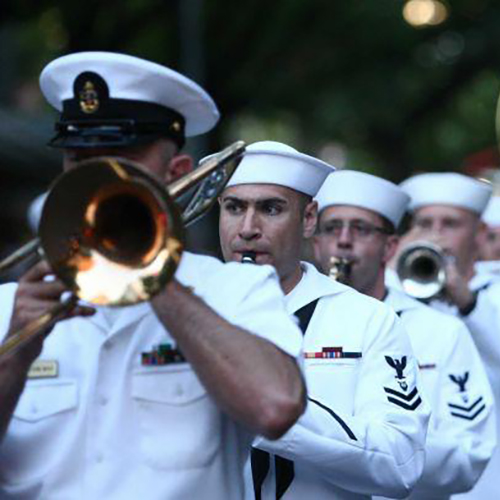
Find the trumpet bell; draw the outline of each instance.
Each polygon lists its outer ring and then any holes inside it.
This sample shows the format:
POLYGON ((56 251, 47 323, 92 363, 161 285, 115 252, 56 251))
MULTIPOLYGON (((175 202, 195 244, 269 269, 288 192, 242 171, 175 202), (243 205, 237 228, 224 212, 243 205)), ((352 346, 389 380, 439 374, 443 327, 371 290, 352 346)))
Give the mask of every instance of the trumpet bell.
POLYGON ((98 305, 115 306, 129 305, 148 300, 164 286, 172 276, 179 262, 184 245, 183 230, 179 211, 161 183, 139 165, 124 159, 102 157, 84 161, 73 169, 57 179, 50 191, 44 206, 39 227, 40 238, 44 243, 44 253, 53 271, 75 295, 84 301, 98 305))
POLYGON ((446 281, 445 264, 445 257, 442 251, 438 246, 425 242, 417 242, 408 246, 401 254, 397 261, 396 270, 403 289, 407 294, 417 299, 426 300, 438 295, 443 289, 446 281))

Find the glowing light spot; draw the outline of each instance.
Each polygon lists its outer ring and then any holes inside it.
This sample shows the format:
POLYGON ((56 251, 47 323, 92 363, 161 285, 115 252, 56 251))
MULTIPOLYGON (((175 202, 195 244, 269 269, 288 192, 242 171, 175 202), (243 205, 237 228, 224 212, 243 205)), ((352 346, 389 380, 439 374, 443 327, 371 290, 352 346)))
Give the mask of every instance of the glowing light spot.
POLYGON ((435 26, 444 22, 448 17, 449 14, 447 6, 439 0, 409 0, 405 5, 403 9, 403 16, 406 22, 411 25, 418 28, 428 26, 435 26))

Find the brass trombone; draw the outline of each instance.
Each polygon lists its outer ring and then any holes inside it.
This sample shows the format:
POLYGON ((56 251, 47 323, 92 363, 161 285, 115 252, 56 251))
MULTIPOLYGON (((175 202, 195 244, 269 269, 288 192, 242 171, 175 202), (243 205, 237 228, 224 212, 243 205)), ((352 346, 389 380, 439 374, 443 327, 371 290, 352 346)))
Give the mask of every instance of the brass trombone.
POLYGON ((201 162, 197 169, 166 187, 139 164, 121 158, 101 157, 82 161, 74 168, 60 175, 53 184, 45 202, 40 221, 38 237, 0 263, 0 273, 27 259, 38 260, 45 258, 56 276, 67 286, 72 295, 39 318, 8 337, 0 347, 0 357, 13 353, 32 338, 49 328, 77 304, 78 299, 97 305, 124 306, 148 300, 162 289, 173 275, 179 263, 184 246, 184 227, 192 223, 208 211, 236 168, 245 150, 245 142, 239 141, 201 162), (198 188, 181 215, 174 201, 198 183, 198 188))

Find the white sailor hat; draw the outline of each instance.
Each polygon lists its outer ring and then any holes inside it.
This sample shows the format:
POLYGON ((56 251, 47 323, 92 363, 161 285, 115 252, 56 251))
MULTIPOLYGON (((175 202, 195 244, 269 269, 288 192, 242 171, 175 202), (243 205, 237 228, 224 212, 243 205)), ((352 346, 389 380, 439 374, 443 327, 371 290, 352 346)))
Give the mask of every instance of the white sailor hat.
POLYGON ((409 209, 413 211, 424 206, 433 205, 449 205, 466 209, 480 215, 484 210, 490 198, 492 191, 492 187, 489 182, 475 179, 466 175, 455 173, 428 173, 415 176, 408 179, 401 183, 400 186, 411 198, 409 209))
POLYGON ((397 228, 407 208, 409 201, 409 196, 396 185, 384 179, 366 173, 349 170, 341 170, 327 177, 316 197, 320 211, 330 206, 341 205, 353 206, 372 211, 386 218, 397 228))
POLYGON ((485 224, 490 227, 495 228, 500 227, 500 196, 492 196, 487 206, 482 215, 482 219, 485 224))
POLYGON ((285 144, 272 141, 261 141, 250 145, 246 148, 243 158, 228 183, 227 187, 244 184, 272 184, 286 187, 310 196, 315 196, 326 177, 333 171, 334 167, 320 160, 302 153, 285 144))
POLYGON ((106 52, 82 52, 61 57, 48 64, 43 70, 40 77, 40 87, 47 101, 61 113, 60 120, 56 125, 57 134, 49 144, 55 147, 73 147, 122 146, 153 140, 159 137, 169 137, 182 147, 185 137, 195 136, 206 132, 213 128, 219 119, 219 112, 212 98, 197 84, 174 70, 149 61, 128 55, 106 52))

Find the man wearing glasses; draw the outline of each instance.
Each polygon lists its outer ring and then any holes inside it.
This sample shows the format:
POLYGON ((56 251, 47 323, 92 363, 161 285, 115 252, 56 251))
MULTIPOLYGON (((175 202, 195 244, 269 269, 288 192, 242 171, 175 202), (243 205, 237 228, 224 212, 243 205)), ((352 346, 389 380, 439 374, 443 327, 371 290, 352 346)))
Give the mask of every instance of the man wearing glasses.
POLYGON ((411 496, 412 500, 447 499, 453 494, 468 491, 473 487, 486 466, 495 446, 495 424, 492 393, 480 358, 468 331, 462 321, 434 310, 412 299, 401 292, 387 287, 385 283, 385 267, 394 254, 398 243, 395 233, 408 204, 410 197, 395 185, 381 178, 355 171, 340 171, 328 177, 317 196, 320 213, 319 230, 315 240, 315 255, 323 270, 327 272, 331 256, 346 259, 350 262, 350 272, 345 281, 361 292, 383 301, 395 309, 408 333, 421 370, 422 388, 433 409, 426 444, 426 462, 423 475, 411 496))
POLYGON ((323 162, 299 152, 284 144, 268 141, 249 145, 243 159, 221 197, 220 234, 222 250, 226 261, 252 260, 257 264, 271 264, 276 268, 285 294, 287 312, 297 315, 303 334, 304 367, 309 396, 307 412, 283 438, 275 442, 260 438, 256 440, 252 460, 253 491, 249 491, 247 499, 366 499, 374 495, 401 497, 407 495, 420 475, 423 467, 423 451, 428 415, 427 406, 421 397, 416 364, 409 342, 395 314, 386 306, 322 275, 312 265, 300 260, 303 238, 310 238, 314 234, 317 218, 317 204, 312 198, 332 168, 323 162), (406 385, 404 391, 400 385, 402 379, 406 385))

